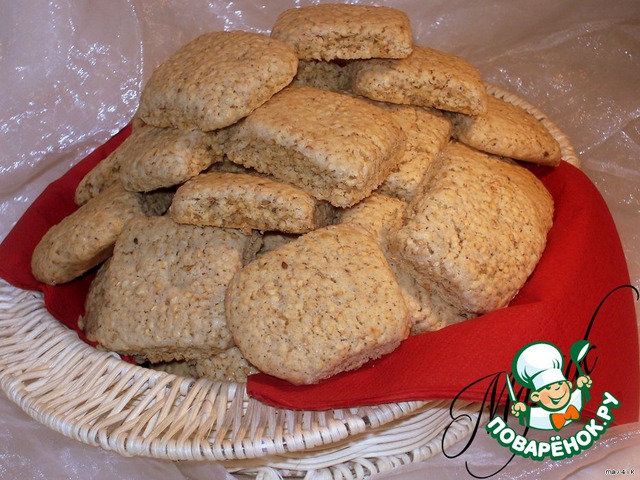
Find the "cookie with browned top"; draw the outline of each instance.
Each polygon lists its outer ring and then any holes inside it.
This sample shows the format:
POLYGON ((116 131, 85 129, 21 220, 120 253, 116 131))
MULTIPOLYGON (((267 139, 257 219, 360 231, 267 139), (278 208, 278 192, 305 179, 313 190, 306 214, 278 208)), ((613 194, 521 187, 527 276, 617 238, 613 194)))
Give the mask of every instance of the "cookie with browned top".
POLYGON ((447 118, 436 110, 410 105, 403 105, 375 102, 383 108, 388 109, 405 134, 406 139, 406 146, 404 154, 397 168, 392 171, 378 189, 380 193, 394 197, 407 202, 412 200, 413 196, 429 167, 437 155, 449 142, 452 128, 451 123, 447 118))
POLYGON ((155 70, 142 92, 139 115, 144 122, 159 127, 197 128, 208 131, 229 126, 245 116, 291 82, 296 73, 298 60, 292 48, 285 43, 265 35, 242 31, 215 31, 201 35, 181 48, 155 70))
POLYGON ((463 311, 480 314, 506 306, 523 285, 536 266, 546 245, 547 233, 552 226, 553 200, 546 188, 531 172, 513 162, 490 156, 455 142, 446 148, 432 167, 421 187, 405 212, 401 225, 389 233, 389 245, 393 254, 421 285, 432 286, 448 302, 463 311))
POLYGON ((318 200, 299 188, 267 177, 243 173, 217 173, 212 172, 199 175, 178 188, 169 211, 170 216, 177 222, 248 230, 275 231, 290 233, 303 233, 330 224, 334 208, 327 202, 318 200))
POLYGON ((396 198, 374 192, 372 195, 352 207, 340 210, 335 219, 335 223, 357 224, 367 229, 378 241, 396 277, 408 309, 412 335, 429 331, 437 330, 451 324, 468 319, 471 315, 461 311, 445 301, 428 285, 420 285, 392 256, 388 250, 388 232, 400 222, 407 203, 396 198))
POLYGON ((218 132, 206 133, 198 129, 159 128, 146 125, 136 130, 117 150, 117 154, 123 159, 120 163, 119 174, 120 181, 127 190, 133 191, 146 192, 162 188, 178 185, 195 176, 216 162, 222 161, 223 155, 221 148, 216 139, 218 132))
POLYGON ((111 259, 92 285, 86 301, 86 313, 82 321, 82 326, 89 339, 98 343, 99 347, 153 362, 205 358, 234 346, 233 339, 227 327, 224 311, 224 295, 231 278, 242 268, 248 251, 256 250, 254 236, 244 234, 238 230, 178 224, 166 217, 139 217, 128 222, 116 243, 111 259))
POLYGON ((227 155, 233 161, 297 186, 315 197, 340 207, 352 205, 364 198, 380 185, 398 164, 404 152, 405 135, 389 113, 369 103, 346 95, 308 87, 289 87, 279 93, 234 127, 230 140, 226 143, 227 155))
POLYGON ((229 286, 225 301, 227 320, 236 344, 248 361, 262 371, 297 384, 311 384, 343 371, 357 368, 369 360, 392 352, 408 334, 410 327, 405 303, 394 276, 376 239, 362 227, 350 225, 335 225, 315 230, 260 256, 236 275, 229 286))
POLYGON ((379 58, 403 58, 411 54, 413 43, 411 25, 406 13, 392 7, 348 4, 319 4, 285 10, 276 20, 271 33, 272 38, 277 38, 291 45, 300 59, 307 60, 358 59, 379 58))
POLYGON ((486 112, 487 92, 478 70, 463 58, 435 49, 423 46, 416 46, 409 57, 397 60, 376 59, 356 61, 354 65, 352 90, 356 93, 375 100, 401 104, 410 104, 475 115, 486 112))
POLYGON ((120 184, 115 184, 100 193, 57 224, 50 228, 36 246, 31 259, 32 274, 38 281, 53 285, 67 282, 82 275, 108 258, 111 254, 115 242, 127 221, 135 216, 144 216, 147 212, 143 198, 140 194, 125 191, 120 184))
POLYGON ((538 119, 521 107, 492 96, 488 96, 487 113, 473 117, 461 114, 450 114, 453 124, 453 137, 462 143, 488 153, 537 164, 552 166, 557 166, 561 159, 561 150, 558 142, 538 119))

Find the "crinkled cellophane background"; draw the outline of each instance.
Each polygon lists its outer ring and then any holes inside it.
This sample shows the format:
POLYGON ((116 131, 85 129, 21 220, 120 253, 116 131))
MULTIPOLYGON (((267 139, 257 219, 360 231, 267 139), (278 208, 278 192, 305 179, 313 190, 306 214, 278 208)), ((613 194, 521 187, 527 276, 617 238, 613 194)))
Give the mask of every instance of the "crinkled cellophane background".
MULTIPOLYGON (((1 240, 43 188, 128 123, 137 108, 141 89, 154 68, 178 47, 203 32, 216 29, 242 29, 267 33, 277 16, 285 8, 319 2, 279 0, 275 1, 115 0, 100 2, 85 0, 35 1, 0 0, 0 236, 1 240)), ((541 109, 568 135, 582 161, 582 167, 606 199, 618 227, 628 260, 632 284, 640 286, 640 4, 637 0, 606 2, 599 0, 453 0, 383 1, 407 12, 412 20, 416 42, 463 56, 479 68, 485 80, 519 95, 541 109)), ((215 464, 174 464, 154 459, 126 458, 72 441, 34 422, 0 394, 0 478, 32 478, 227 479, 225 471, 215 464)), ((502 473, 507 478, 591 478, 604 476, 604 468, 640 468, 640 423, 611 429, 608 435, 581 456, 555 464, 515 459, 502 473)), ((433 474, 435 478, 466 476, 465 461, 489 473, 506 459, 496 444, 480 440, 475 441, 473 452, 453 460, 438 455, 427 462, 400 469, 394 478, 407 479, 433 474)))

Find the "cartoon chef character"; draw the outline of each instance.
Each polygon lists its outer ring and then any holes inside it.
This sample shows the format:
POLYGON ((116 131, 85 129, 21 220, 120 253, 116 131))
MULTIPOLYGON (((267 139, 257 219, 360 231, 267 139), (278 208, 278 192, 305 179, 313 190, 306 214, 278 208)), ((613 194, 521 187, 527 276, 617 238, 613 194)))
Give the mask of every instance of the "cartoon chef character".
POLYGON ((532 428, 543 430, 559 430, 569 423, 580 418, 580 412, 583 406, 583 393, 590 389, 593 381, 586 375, 581 376, 576 380, 577 388, 572 392, 572 383, 565 378, 563 371, 564 360, 561 351, 551 343, 541 342, 536 342, 523 347, 516 355, 513 361, 512 370, 514 377, 519 384, 531 390, 530 400, 538 405, 530 407, 521 401, 512 405, 511 411, 514 416, 526 415, 526 423, 532 428))

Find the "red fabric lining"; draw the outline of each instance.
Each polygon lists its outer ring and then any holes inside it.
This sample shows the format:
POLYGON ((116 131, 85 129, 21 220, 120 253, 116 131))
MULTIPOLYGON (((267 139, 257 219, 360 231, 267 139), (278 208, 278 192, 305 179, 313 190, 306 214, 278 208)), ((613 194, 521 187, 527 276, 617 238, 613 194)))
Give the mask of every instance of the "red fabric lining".
MULTIPOLYGON (((510 370, 512 358, 522 346, 534 341, 547 341, 559 346, 568 361, 569 345, 587 335, 593 346, 586 360, 592 368, 592 399, 585 407, 582 413, 593 416, 605 390, 613 394, 622 404, 615 410, 616 424, 637 421, 640 393, 640 375, 638 343, 633 291, 629 288, 619 288, 604 302, 590 327, 590 322, 601 301, 613 290, 630 282, 627 265, 617 231, 605 202, 595 187, 581 171, 564 162, 557 168, 529 167, 543 182, 555 199, 555 223, 549 234, 547 248, 533 275, 508 307, 442 330, 409 338, 394 352, 355 371, 343 373, 315 385, 299 386, 262 374, 250 376, 247 387, 249 394, 269 404, 291 409, 320 410, 401 401, 460 397, 467 400, 482 401, 487 387, 486 381, 471 385, 483 377, 510 370)), ((0 276, 19 288, 44 291, 46 307, 54 317, 83 336, 77 325, 78 317, 84 312, 84 300, 93 272, 65 285, 53 287, 38 283, 31 274, 30 259, 37 242, 48 229, 75 209, 73 198, 76 185, 89 170, 118 146, 130 132, 129 126, 82 161, 60 179, 48 186, 22 217, 0 246, 0 276)))

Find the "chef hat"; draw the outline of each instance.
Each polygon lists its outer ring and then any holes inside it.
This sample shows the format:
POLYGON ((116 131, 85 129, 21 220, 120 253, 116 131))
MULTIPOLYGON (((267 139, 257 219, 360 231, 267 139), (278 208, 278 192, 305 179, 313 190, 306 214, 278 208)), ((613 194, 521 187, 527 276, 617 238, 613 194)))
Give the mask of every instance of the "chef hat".
POLYGON ((557 347, 552 344, 543 342, 536 342, 523 347, 516 355, 513 361, 512 370, 517 381, 522 385, 532 390, 537 391, 548 385, 566 380, 562 370, 564 362, 562 353, 557 347))

